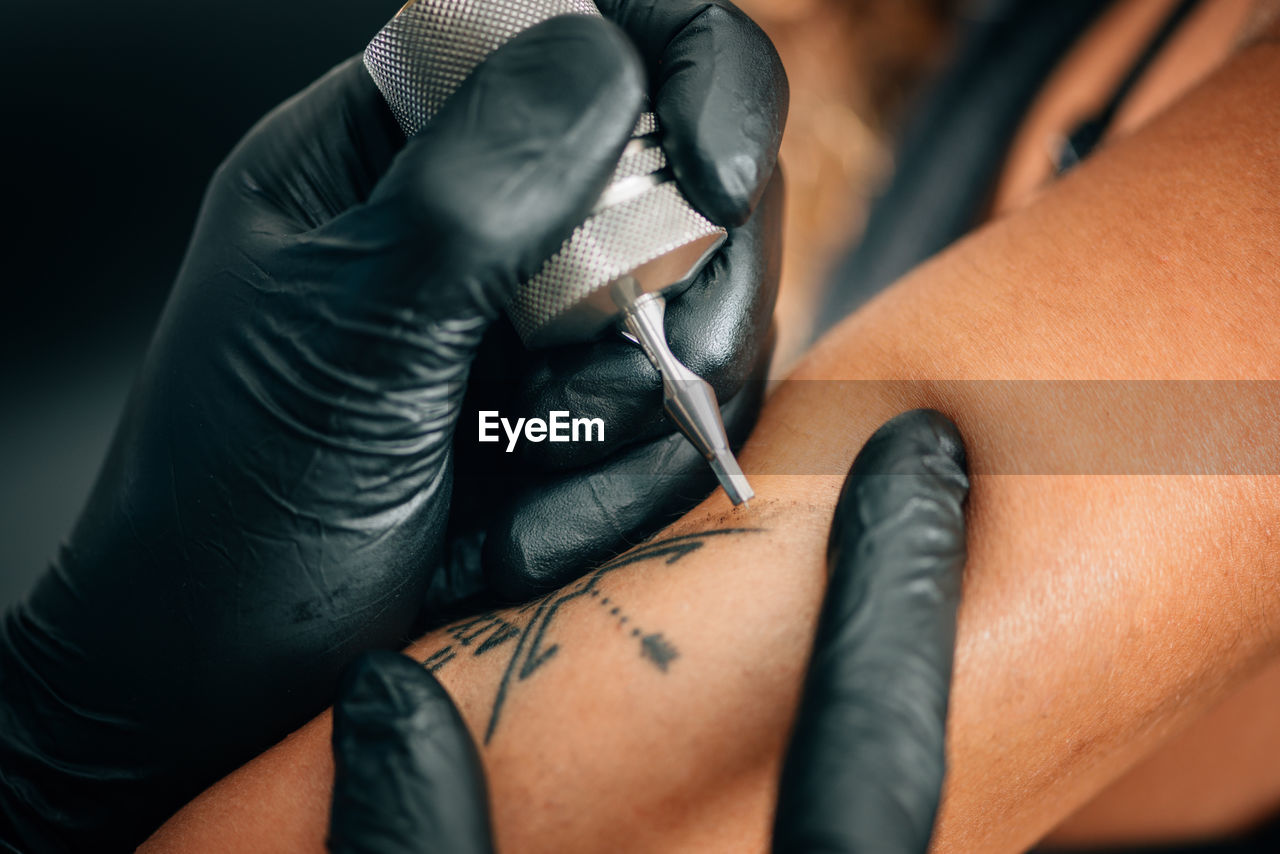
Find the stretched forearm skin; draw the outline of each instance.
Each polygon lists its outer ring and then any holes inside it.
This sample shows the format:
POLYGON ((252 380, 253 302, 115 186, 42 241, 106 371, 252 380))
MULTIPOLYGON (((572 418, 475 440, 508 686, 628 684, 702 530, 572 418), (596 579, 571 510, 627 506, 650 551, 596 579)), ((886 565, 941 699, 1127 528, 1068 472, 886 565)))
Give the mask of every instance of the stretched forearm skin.
MULTIPOLYGON (((1280 603, 1275 544, 1279 486, 1274 477, 978 477, 971 498, 970 567, 962 613, 951 722, 951 775, 937 839, 939 851, 1014 850, 1030 844, 1073 807, 1275 654, 1275 607, 1280 603)), ((1142 133, 1111 148, 1023 212, 995 224, 912 276, 830 338, 803 368, 815 376, 832 375, 852 356, 851 343, 885 348, 900 374, 947 378, 1274 379, 1280 376, 1280 261, 1280 108, 1265 92, 1280 78, 1280 52, 1273 43, 1249 48, 1142 133)), ((982 384, 939 383, 929 387, 930 404, 952 414, 967 439, 975 472, 1019 470, 1008 454, 1043 462, 1029 471, 1121 471, 1114 448, 1147 445, 1146 460, 1167 455, 1170 471, 1223 471, 1195 460, 1246 461, 1239 471, 1276 471, 1275 397, 1269 388, 1238 402, 1240 408, 1158 423, 1075 398, 1056 424, 1028 424, 982 384)), ((778 403, 771 412, 804 410, 778 403)))
MULTIPOLYGON (((1280 489, 1274 477, 1162 476, 976 477, 970 503, 970 567, 962 610, 950 733, 951 774, 935 847, 942 851, 1016 850, 1027 846, 1105 783, 1274 655, 1277 605, 1276 518, 1280 489)), ((987 228, 901 283, 821 345, 801 370, 816 377, 838 374, 859 345, 887 352, 879 370, 901 375, 966 379, 1276 379, 1280 374, 1280 110, 1271 92, 1280 75, 1280 51, 1272 41, 1249 48, 1141 133, 1110 148, 1023 211, 987 228)), ((1268 388, 1233 410, 1144 425, 1143 411, 1121 413, 1074 398, 1057 423, 1029 425, 982 384, 938 383, 927 388, 927 400, 953 417, 968 441, 973 471, 1122 471, 1114 448, 1147 445, 1146 459, 1167 454, 1170 471, 1215 471, 1196 459, 1249 460, 1239 471, 1276 471, 1275 395, 1268 388), (1018 466, 1007 453, 1041 465, 1018 466)), ((770 412, 804 411, 776 401, 770 412)))
MULTIPOLYGON (((479 655, 445 631, 428 637, 409 652, 434 664, 480 742, 488 773, 499 847, 508 850, 759 850, 767 845, 775 783, 823 584, 823 549, 842 473, 872 429, 903 408, 933 406, 955 419, 968 443, 972 472, 969 551, 950 719, 950 771, 935 848, 945 852, 1019 851, 1274 656, 1280 599, 1275 532, 1280 530, 1280 486, 1273 475, 1277 403, 1265 388, 1245 406, 1182 420, 1149 410, 1150 400, 1117 410, 1112 399, 1076 395, 1060 408, 1033 412, 969 379, 1276 379, 1280 371, 1280 106, 1274 97, 1280 49, 1265 42, 1252 46, 1144 131, 1098 155, 1028 208, 992 225, 916 272, 830 335, 800 367, 796 380, 875 379, 880 383, 790 382, 772 398, 742 461, 757 488, 760 500, 736 512, 717 494, 658 539, 729 527, 765 530, 695 537, 698 549, 641 559, 600 576, 598 596, 586 593, 565 604, 536 657, 516 648, 538 610, 503 615, 517 633, 479 655), (1129 452, 1169 461, 1169 472, 1239 470, 1237 474, 1125 474, 1129 452), (677 651, 663 670, 630 633, 637 626, 677 651), (1250 462, 1218 468, 1242 450, 1250 462), (507 683, 496 726, 493 706, 507 683)), ((320 850, 326 824, 331 772, 326 716, 214 788, 170 823, 153 841, 155 850, 320 850)))

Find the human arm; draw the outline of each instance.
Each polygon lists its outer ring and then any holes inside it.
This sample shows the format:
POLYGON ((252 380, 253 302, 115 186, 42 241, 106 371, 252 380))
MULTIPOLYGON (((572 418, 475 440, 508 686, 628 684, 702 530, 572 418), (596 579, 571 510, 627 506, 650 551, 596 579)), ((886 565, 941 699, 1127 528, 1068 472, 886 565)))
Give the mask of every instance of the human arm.
POLYGON ((189 249, 94 492, 66 545, 27 599, 4 615, 0 634, 0 842, 30 849, 131 849, 189 797, 323 708, 343 667, 364 649, 404 643, 444 554, 452 470, 452 438, 475 349, 501 306, 586 214, 608 179, 644 99, 640 64, 623 35, 603 20, 551 21, 499 50, 458 92, 433 126, 406 143, 358 59, 344 63, 262 120, 220 167, 209 188, 189 249), (538 119, 515 128, 508 117, 517 104, 538 119), (487 226, 503 215, 511 221, 502 233, 487 226))
MULTIPOLYGON (((664 674, 583 596, 563 607, 554 629, 558 651, 509 694, 485 757, 499 843, 528 850, 630 845, 637 849, 759 850, 767 839, 778 768, 821 592, 822 556, 840 475, 876 424, 907 407, 932 406, 956 420, 970 451, 969 555, 951 708, 948 782, 936 845, 940 851, 1019 851, 1275 655, 1279 598, 1271 555, 1280 512, 1275 476, 1276 402, 1269 383, 1197 408, 1194 386, 991 385, 988 379, 1275 379, 1279 356, 1275 323, 1279 116, 1270 91, 1280 69, 1280 48, 1266 41, 1247 49, 1150 127, 1104 151, 1026 209, 997 222, 917 271, 826 339, 770 401, 742 459, 762 499, 742 514, 714 496, 662 536, 698 546, 631 562, 603 576, 612 599, 680 652, 664 674), (698 533, 764 527, 768 533, 698 533)), ((240 846, 286 839, 321 846, 328 806, 329 735, 322 719, 196 801, 155 842, 193 846, 200 835, 236 828, 240 846)), ((442 631, 412 649, 423 660, 450 645, 457 654, 437 671, 479 739, 483 740, 514 639, 478 656, 442 631)), ((503 616, 523 633, 533 614, 503 616)))
MULTIPOLYGON (((418 619, 484 587, 475 542, 534 527, 541 542, 521 541, 520 559, 536 562, 543 544, 564 572, 669 518, 672 490, 685 507, 710 490, 707 467, 657 416, 656 377, 631 346, 517 362, 536 375, 517 378, 521 391, 543 403, 567 387, 611 418, 611 450, 665 459, 663 483, 627 496, 626 514, 569 523, 545 509, 587 479, 595 490, 615 480, 600 460, 570 460, 526 490, 509 490, 502 514, 486 490, 481 529, 462 524, 465 490, 454 489, 453 430, 498 335, 492 325, 517 284, 529 278, 596 202, 644 99, 642 60, 618 26, 578 19, 550 22, 497 53, 457 92, 433 125, 407 142, 358 60, 348 62, 260 122, 217 172, 159 331, 91 503, 63 553, 29 600, 7 617, 0 646, 0 840, 36 846, 130 847, 191 795, 325 706, 341 668, 363 649, 401 645, 418 619), (171 725, 218 721, 194 742, 171 725), (651 414, 649 421, 617 415, 618 408, 651 414)), ((670 123, 669 155, 686 193, 735 236, 671 312, 684 333, 676 349, 714 375, 739 436, 755 418, 760 400, 734 393, 768 364, 777 221, 754 213, 769 181, 786 108, 786 82, 766 37, 729 6, 667 2, 632 16, 623 2, 609 8, 634 36, 649 34, 645 60, 662 71, 655 109, 670 123), (697 333, 719 323, 741 331, 731 340, 697 333), (752 97, 717 97, 728 86, 752 97)), ((495 547, 505 581, 523 572, 495 547)))
MULTIPOLYGON (((662 148, 682 191, 697 210, 729 231, 724 245, 666 311, 665 329, 674 355, 714 387, 731 442, 741 443, 758 415, 773 350, 773 311, 780 273, 782 176, 774 170, 789 103, 788 81, 774 47, 757 25, 727 0, 600 0, 597 7, 628 34, 645 62, 652 106, 662 128, 662 148)), ((704 459, 663 414, 660 377, 639 348, 614 333, 586 343, 533 352, 522 347, 509 324, 498 323, 487 341, 475 375, 510 389, 481 407, 520 416, 541 416, 556 410, 602 417, 609 427, 601 442, 527 445, 512 453, 482 457, 500 476, 501 487, 463 491, 453 510, 459 529, 480 533, 488 584, 516 599, 559 584, 674 520, 717 486, 704 459), (576 524, 562 525, 565 509, 572 507, 576 524), (655 476, 639 479, 628 475, 639 469, 655 476)))
MULTIPOLYGON (((827 551, 829 577, 797 721, 788 749, 773 837, 774 851, 915 854, 928 848, 943 777, 943 740, 964 546, 963 500, 967 490, 961 441, 953 426, 936 412, 916 411, 897 417, 877 431, 855 460, 837 504, 827 551)), ((443 687, 425 668, 408 657, 377 651, 362 658, 349 673, 334 709, 335 785, 327 846, 335 854, 404 854, 432 850, 480 854, 493 851, 487 794, 475 744, 443 687)))

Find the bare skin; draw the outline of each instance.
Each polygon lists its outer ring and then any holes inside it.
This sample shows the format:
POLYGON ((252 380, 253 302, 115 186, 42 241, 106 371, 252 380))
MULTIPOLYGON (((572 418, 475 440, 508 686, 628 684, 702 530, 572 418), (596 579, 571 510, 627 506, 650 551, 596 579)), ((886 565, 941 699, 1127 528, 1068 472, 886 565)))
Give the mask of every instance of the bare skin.
POLYGON ((1273 661, 1259 674, 1100 793, 1048 836, 1046 843, 1074 848, 1096 846, 1101 839, 1111 846, 1137 846, 1222 838, 1250 829, 1275 817, 1280 795, 1275 758, 1280 755, 1280 729, 1275 726, 1274 710, 1280 702, 1280 662, 1273 661))
MULTIPOLYGON (((761 22, 781 51, 793 86, 792 112, 784 144, 788 173, 789 217, 778 316, 785 329, 808 329, 824 271, 846 246, 882 161, 864 128, 880 114, 869 107, 870 74, 882 77, 915 53, 900 55, 896 65, 868 66, 880 43, 899 51, 914 43, 919 54, 931 20, 918 4, 856 4, 841 0, 812 0, 802 3, 767 0, 740 0, 739 5, 761 22), (857 169, 833 172, 832 161, 858 163, 857 169), (838 135, 824 130, 837 120, 845 129, 838 135)), ((1227 836, 1255 826, 1280 806, 1280 765, 1266 760, 1280 749, 1280 732, 1273 727, 1271 698, 1280 697, 1280 667, 1273 666, 1113 784, 1056 829, 1048 841, 1073 846, 1124 845, 1227 836)), ((1016 135, 992 204, 992 215, 1003 216, 1031 202, 1053 179, 1051 157, 1060 138, 1106 103, 1120 80, 1178 0, 1120 0, 1078 42, 1052 76, 1016 135)), ((1146 71, 1109 130, 1109 140, 1131 135, 1209 74, 1277 13, 1276 0, 1216 0, 1201 3, 1146 71)), ((792 352, 784 340, 778 351, 785 366, 792 352)), ((792 332, 789 341, 803 340, 803 334, 792 332)))
MULTIPOLYGON (((1273 814, 1280 803, 1280 765, 1268 760, 1280 749, 1280 734, 1269 711, 1280 694, 1280 666, 1272 665, 1095 797, 1051 833, 1045 843, 1072 847, 1145 845, 1224 837, 1252 828, 1273 814)), ((1055 73, 1018 133, 992 206, 998 216, 1028 203, 1052 181, 1050 155, 1055 141, 1102 105, 1177 0, 1127 0, 1114 6, 1081 41, 1055 73)), ((1108 134, 1113 140, 1134 133, 1210 73, 1243 42, 1256 35, 1278 11, 1273 0, 1216 0, 1202 4, 1181 26, 1169 44, 1147 70, 1129 99, 1123 104, 1108 134)))
MULTIPOLYGON (((1022 124, 995 195, 993 210, 1000 215, 1027 203, 1053 179, 1053 156, 1059 139, 1103 107, 1138 56, 1179 0, 1126 0, 1113 6, 1065 57, 1022 124)), ((1213 0, 1203 3, 1185 20, 1146 71, 1119 111, 1107 132, 1109 139, 1121 138, 1137 131, 1231 55, 1256 14, 1267 5, 1256 0, 1213 0)))
MULTIPOLYGON (((1280 59, 1274 31, 1130 139, 1118 142, 1037 198, 922 267, 825 338, 771 400, 742 460, 760 496, 749 511, 733 511, 717 493, 630 561, 599 576, 597 597, 575 585, 538 646, 535 621, 554 603, 499 615, 517 633, 476 655, 489 636, 465 644, 444 630, 419 641, 409 653, 435 666, 484 748, 499 846, 511 850, 758 850, 766 847, 777 772, 823 584, 822 553, 842 473, 873 428, 902 409, 932 405, 955 419, 968 443, 975 478, 969 506, 970 542, 949 729, 950 772, 934 848, 944 852, 1022 851, 1148 754, 1277 659, 1280 586, 1274 558, 1280 522, 1280 399, 1270 384, 1190 395, 1126 393, 1135 386, 1070 386, 1064 398, 998 390, 987 379, 1280 379, 1280 108, 1273 97, 1280 59)), ((150 850, 321 850, 332 775, 326 715, 210 790, 157 833, 150 850)))

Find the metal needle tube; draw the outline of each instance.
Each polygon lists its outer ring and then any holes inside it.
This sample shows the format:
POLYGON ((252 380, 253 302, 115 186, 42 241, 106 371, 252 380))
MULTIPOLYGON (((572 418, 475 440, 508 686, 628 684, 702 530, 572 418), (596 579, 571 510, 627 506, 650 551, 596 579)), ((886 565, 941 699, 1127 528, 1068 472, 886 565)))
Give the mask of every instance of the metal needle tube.
MULTIPOLYGON (((665 296, 679 296, 726 238, 727 232, 697 212, 679 190, 662 148, 657 116, 647 111, 640 116, 611 181, 594 210, 535 275, 520 286, 507 312, 525 344, 533 348, 590 340, 618 322, 626 329, 662 376, 665 411, 710 464, 734 504, 743 504, 754 494, 730 450, 713 389, 671 354, 664 331, 665 296)), ((601 15, 591 0, 411 0, 372 40, 364 54, 367 68, 407 134, 412 135, 428 123, 454 91, 491 52, 523 30, 549 18, 566 14, 601 15)))
POLYGON ((661 376, 664 393, 664 409, 680 430, 707 460, 734 505, 745 504, 754 493, 730 449, 714 389, 675 357, 667 343, 664 326, 665 299, 657 293, 644 293, 622 305, 623 313, 622 322, 630 337, 639 344, 661 376))

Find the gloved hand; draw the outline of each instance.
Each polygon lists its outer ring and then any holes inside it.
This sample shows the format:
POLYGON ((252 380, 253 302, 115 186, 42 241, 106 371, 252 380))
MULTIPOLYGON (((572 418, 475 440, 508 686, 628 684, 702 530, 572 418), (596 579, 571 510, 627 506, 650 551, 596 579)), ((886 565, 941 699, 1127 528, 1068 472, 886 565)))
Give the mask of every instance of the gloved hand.
MULTIPOLYGON (((801 854, 914 854, 927 851, 943 778, 945 725, 965 541, 962 506, 968 491, 963 444, 953 424, 936 411, 915 410, 891 420, 873 435, 855 460, 837 505, 828 550, 830 577, 795 729, 785 762, 774 832, 774 851, 801 854)), ((329 842, 333 854, 416 854, 435 850, 480 854, 494 850, 482 771, 474 743, 444 690, 417 662, 392 653, 372 653, 354 667, 333 715, 336 776, 329 842)))
POLYGON ((69 544, 23 606, 5 617, 0 638, 0 840, 27 850, 129 850, 191 796, 316 713, 329 701, 341 672, 361 650, 400 644, 421 606, 431 569, 440 562, 452 477, 451 444, 472 357, 504 302, 588 213, 611 174, 643 103, 643 68, 625 35, 606 21, 577 17, 548 21, 516 39, 484 63, 423 133, 407 143, 358 59, 345 63, 259 123, 222 165, 209 188, 191 245, 99 482, 69 544))
MULTIPOLYGON (((717 485, 712 470, 662 413, 660 377, 638 347, 615 334, 594 342, 530 353, 524 350, 506 318, 493 326, 476 365, 473 400, 458 438, 474 442, 477 409, 496 409, 508 417, 545 416, 554 409, 606 420, 605 443, 524 444, 510 457, 488 445, 476 450, 485 463, 477 467, 460 461, 454 542, 472 547, 453 567, 464 575, 484 559, 489 585, 518 600, 558 587, 628 543, 644 538, 705 497, 717 485)), ((786 77, 773 45, 755 24, 726 0, 598 0, 597 6, 633 38, 646 62, 653 107, 663 130, 663 145, 683 193, 702 214, 729 229, 729 239, 685 293, 667 305, 666 328, 674 354, 715 387, 732 443, 743 442, 758 415, 773 342, 772 318, 780 265, 782 186, 775 165, 789 100, 786 77)), ((480 582, 476 577, 451 579, 458 591, 475 590, 480 582)))
POLYGON ((944 738, 962 571, 966 555, 963 504, 968 491, 963 442, 953 423, 934 410, 914 410, 892 419, 870 438, 854 462, 839 499, 828 547, 829 582, 794 730, 784 766, 774 830, 774 851, 858 854, 922 854, 928 849, 945 770, 944 738))
POLYGON ((335 781, 328 846, 334 854, 419 854, 423 852, 447 852, 451 854, 484 854, 493 850, 485 780, 476 745, 446 691, 421 664, 395 652, 379 651, 366 654, 348 671, 334 709, 333 730, 335 781))

